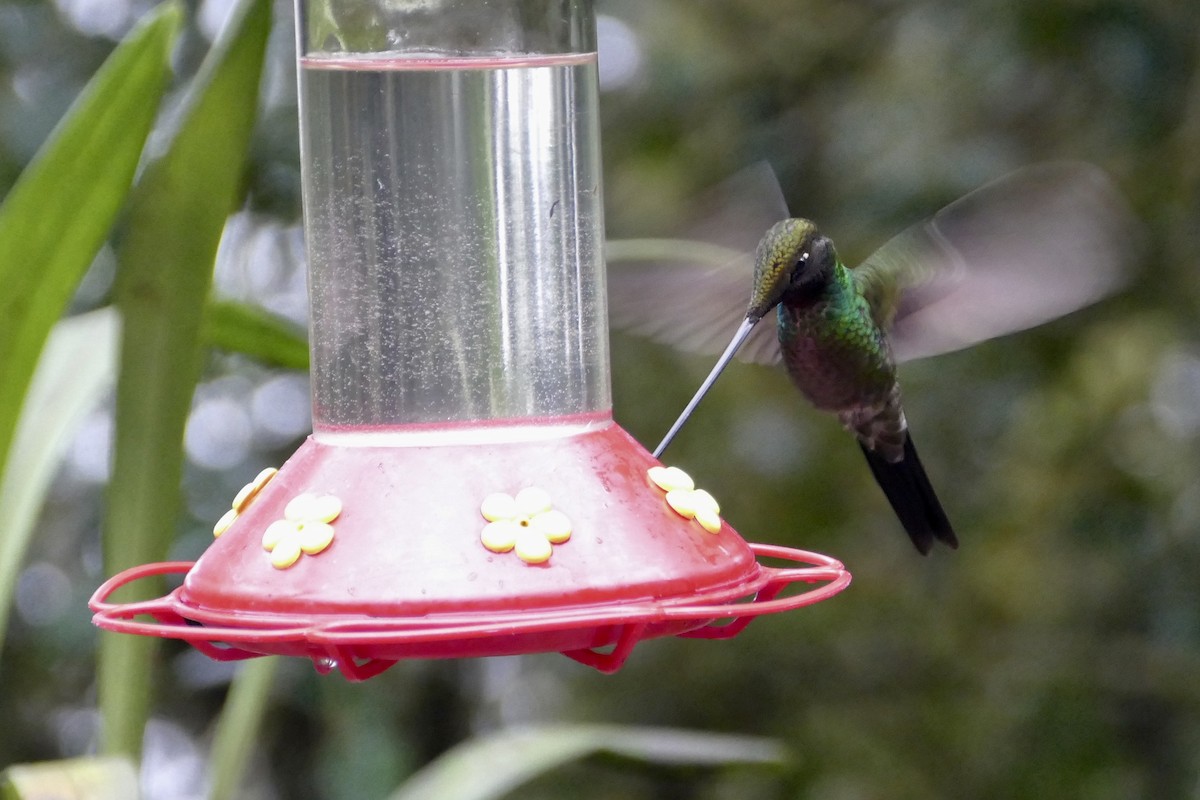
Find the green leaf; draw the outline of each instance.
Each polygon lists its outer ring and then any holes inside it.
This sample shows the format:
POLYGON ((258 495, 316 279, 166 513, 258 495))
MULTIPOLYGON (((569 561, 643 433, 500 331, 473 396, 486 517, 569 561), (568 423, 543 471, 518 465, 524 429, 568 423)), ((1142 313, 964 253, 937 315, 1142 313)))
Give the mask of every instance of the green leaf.
POLYGON ((61 316, 78 283, 104 241, 125 200, 168 77, 170 50, 180 24, 181 10, 176 2, 161 5, 112 52, 11 190, 0 210, 0 349, 0 472, 4 466, 27 386, 49 331, 61 316))
MULTIPOLYGON (((165 558, 176 527, 184 429, 200 368, 200 329, 211 281, 213 261, 226 219, 237 202, 250 135, 255 119, 261 70, 270 23, 270 0, 244 0, 236 9, 192 85, 175 134, 164 154, 148 165, 132 196, 125 238, 119 250, 115 299, 122 316, 123 333, 117 389, 115 455, 104 528, 104 560, 107 573, 165 558)), ((154 639, 106 634, 101 639, 99 695, 104 718, 105 752, 131 754, 139 752, 149 702, 154 639)), ((162 591, 159 581, 141 581, 122 595, 125 600, 145 598, 162 591)))
POLYGON ((110 757, 91 757, 11 766, 0 773, 0 800, 136 800, 139 795, 138 776, 136 766, 129 759, 110 757))
POLYGON ((246 662, 240 666, 221 711, 213 741, 210 773, 211 781, 209 800, 232 800, 240 796, 239 786, 257 741, 271 686, 279 664, 278 657, 263 657, 246 662))
POLYGON ((114 377, 118 334, 118 316, 112 308, 64 319, 53 330, 37 366, 11 448, 11 466, 0 479, 0 507, 5 511, 0 518, 0 647, 4 641, 8 618, 20 568, 47 491, 61 459, 79 423, 110 388, 114 377))
POLYGON ((250 356, 265 364, 299 370, 307 370, 309 366, 309 350, 304 331, 289 321, 275 316, 255 306, 239 302, 213 300, 209 304, 204 322, 203 335, 204 342, 213 347, 250 356))
POLYGON ((786 762, 787 756, 781 745, 773 740, 757 737, 700 733, 671 729, 598 725, 546 725, 533 727, 510 728, 493 735, 469 741, 451 750, 415 775, 387 800, 494 800, 539 775, 574 760, 598 753, 606 753, 642 762, 675 766, 687 765, 720 766, 739 764, 778 765, 786 762))

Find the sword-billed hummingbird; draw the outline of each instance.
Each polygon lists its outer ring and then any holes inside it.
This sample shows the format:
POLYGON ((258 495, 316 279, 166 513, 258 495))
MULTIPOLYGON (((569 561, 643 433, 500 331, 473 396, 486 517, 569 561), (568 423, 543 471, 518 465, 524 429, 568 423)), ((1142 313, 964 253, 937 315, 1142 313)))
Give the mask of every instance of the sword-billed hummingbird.
POLYGON ((703 351, 714 349, 711 323, 727 332, 733 319, 741 320, 712 371, 653 454, 658 458, 735 354, 762 363, 783 363, 792 382, 815 407, 833 413, 858 442, 875 477, 916 548, 925 555, 937 540, 957 548, 957 537, 918 458, 903 410, 895 366, 898 361, 954 350, 985 339, 1036 325, 1095 301, 1118 285, 1135 250, 1136 226, 1122 198, 1103 172, 1089 165, 1064 161, 1025 168, 976 190, 893 238, 855 269, 845 267, 830 239, 807 219, 789 218, 772 225, 758 245, 752 262, 739 259, 706 271, 661 265, 638 271, 623 269, 609 271, 610 300, 614 324, 687 349, 703 351), (758 324, 774 311, 774 325, 758 324))

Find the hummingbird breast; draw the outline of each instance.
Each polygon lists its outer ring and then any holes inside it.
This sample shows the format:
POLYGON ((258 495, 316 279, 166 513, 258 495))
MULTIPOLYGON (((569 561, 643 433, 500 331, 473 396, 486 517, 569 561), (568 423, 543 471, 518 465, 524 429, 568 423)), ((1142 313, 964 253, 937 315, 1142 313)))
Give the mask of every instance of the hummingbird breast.
POLYGON ((880 449, 886 457, 901 455, 905 428, 894 364, 886 337, 875 323, 866 300, 857 292, 846 270, 839 265, 832 280, 817 291, 786 295, 777 310, 778 332, 785 367, 794 385, 817 408, 836 413, 843 424, 872 450, 880 449))

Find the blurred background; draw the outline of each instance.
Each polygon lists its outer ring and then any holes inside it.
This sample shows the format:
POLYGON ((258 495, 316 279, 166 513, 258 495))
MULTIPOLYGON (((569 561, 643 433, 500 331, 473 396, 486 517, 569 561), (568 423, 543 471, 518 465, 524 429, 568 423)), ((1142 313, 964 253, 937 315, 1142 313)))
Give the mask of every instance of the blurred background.
MULTIPOLYGON (((306 661, 281 668, 244 796, 259 798, 380 798, 421 765, 464 738, 517 722, 568 721, 666 725, 778 737, 795 757, 795 769, 667 772, 593 760, 538 778, 519 797, 632 798, 1200 798, 1200 36, 1200 5, 1164 0, 941 0, 847 3, 830 0, 598 0, 607 230, 612 239, 686 232, 704 191, 753 161, 768 159, 780 176, 792 213, 816 219, 854 264, 900 229, 991 178, 1031 162, 1059 158, 1090 160, 1110 171, 1148 227, 1148 250, 1123 293, 1051 325, 902 368, 909 420, 963 547, 922 558, 913 551, 854 447, 834 421, 805 408, 782 372, 735 363, 675 443, 669 456, 720 497, 724 516, 747 538, 825 552, 846 562, 856 581, 845 594, 807 610, 762 619, 728 643, 663 640, 642 645, 619 674, 606 678, 556 655, 475 661, 403 663, 363 685, 317 675, 306 661)), ((98 545, 112 422, 102 410, 84 423, 56 482, 20 582, 14 618, 0 663, 0 764, 86 754, 95 744, 94 631, 85 604, 102 575, 98 545)), ((217 266, 215 290, 303 323, 306 311, 291 3, 278 2, 244 208, 229 221, 217 266)), ((307 376, 228 355, 211 356, 186 433, 185 508, 172 558, 197 558, 230 497, 262 466, 280 464, 310 430, 307 376)), ((148 0, 0 0, 0 186, 5 192, 98 64, 152 3, 148 0)), ((236 667, 166 643, 144 773, 148 798, 201 798, 211 725, 236 667)), ((612 340, 615 417, 645 444, 656 444, 712 363, 614 332, 612 340)), ((224 0, 190 3, 189 30, 175 56, 180 83, 193 72, 231 6, 224 0)), ((74 303, 78 310, 102 304, 111 290, 112 254, 99 257, 74 303)))

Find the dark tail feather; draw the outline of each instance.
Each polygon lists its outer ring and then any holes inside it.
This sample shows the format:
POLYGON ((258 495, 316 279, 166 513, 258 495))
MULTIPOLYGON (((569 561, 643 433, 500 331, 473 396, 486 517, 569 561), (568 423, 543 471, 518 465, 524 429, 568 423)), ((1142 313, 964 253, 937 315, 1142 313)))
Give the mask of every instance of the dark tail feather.
POLYGON ((957 548, 958 541, 919 459, 910 437, 906 436, 903 459, 893 463, 859 443, 873 474, 917 549, 923 554, 928 554, 936 540, 940 540, 952 548, 957 548))

